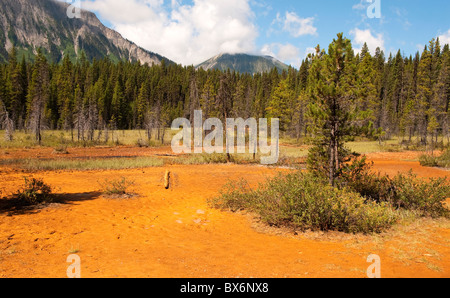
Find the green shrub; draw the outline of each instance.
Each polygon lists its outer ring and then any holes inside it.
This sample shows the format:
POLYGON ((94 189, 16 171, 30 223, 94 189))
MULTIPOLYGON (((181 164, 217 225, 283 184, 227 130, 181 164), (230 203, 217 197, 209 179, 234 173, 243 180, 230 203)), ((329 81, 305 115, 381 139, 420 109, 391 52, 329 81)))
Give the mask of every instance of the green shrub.
POLYGON ((419 156, 419 161, 422 166, 429 167, 438 167, 438 159, 437 157, 426 154, 419 156))
POLYGON ((450 197, 450 185, 446 178, 430 179, 419 178, 411 172, 407 174, 399 174, 392 178, 371 172, 369 167, 364 158, 351 166, 352 170, 348 171, 341 182, 343 185, 358 193, 367 199, 377 202, 386 202, 398 209, 402 209, 414 211, 421 216, 429 216, 433 217, 448 216, 450 211, 443 206, 444 201, 450 197))
POLYGON ((54 153, 57 154, 69 154, 68 150, 67 149, 67 145, 60 145, 54 148, 54 153))
POLYGON ((134 185, 134 181, 127 180, 124 176, 119 179, 115 179, 111 180, 106 179, 102 182, 99 182, 102 188, 103 193, 107 194, 108 195, 127 195, 128 193, 128 189, 132 186, 134 185))
POLYGON ((307 229, 328 231, 333 230, 351 233, 363 233, 380 232, 390 227, 396 220, 395 214, 387 203, 378 204, 372 201, 368 201, 358 194, 347 189, 338 189, 331 186, 314 176, 299 171, 285 175, 281 174, 262 185, 256 190, 251 190, 244 180, 228 184, 220 196, 211 200, 210 204, 216 208, 234 211, 245 209, 259 214, 262 220, 270 225, 283 226, 290 226, 303 230, 307 229))
POLYGON ((365 155, 360 158, 356 159, 350 164, 346 166, 341 176, 339 183, 339 188, 347 187, 369 200, 377 202, 391 202, 392 197, 395 195, 393 181, 387 176, 382 176, 371 171, 373 163, 367 163, 365 155))
POLYGON ((16 201, 21 205, 30 206, 48 202, 52 201, 52 188, 48 185, 41 179, 32 178, 24 177, 25 182, 23 187, 19 191, 18 193, 13 196, 16 201))
POLYGON ((423 216, 439 217, 442 216, 449 216, 450 212, 443 204, 450 195, 450 185, 445 178, 420 179, 411 172, 406 175, 400 174, 394 177, 392 180, 394 190, 394 194, 391 198, 391 205, 408 210, 413 210, 418 212, 423 216))
POLYGON ((450 149, 448 149, 440 156, 434 156, 426 154, 420 156, 419 160, 421 165, 424 166, 431 167, 435 167, 450 168, 450 149))

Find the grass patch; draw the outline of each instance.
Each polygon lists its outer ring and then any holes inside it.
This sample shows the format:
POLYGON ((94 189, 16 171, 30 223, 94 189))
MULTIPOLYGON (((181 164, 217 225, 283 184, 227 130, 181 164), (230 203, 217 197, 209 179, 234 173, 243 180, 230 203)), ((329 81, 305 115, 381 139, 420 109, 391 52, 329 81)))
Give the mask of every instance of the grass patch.
POLYGON ((68 253, 71 254, 75 254, 80 252, 80 249, 76 248, 72 248, 68 250, 68 253))
MULTIPOLYGON (((174 162, 175 164, 190 165, 220 164, 230 163, 245 165, 257 164, 261 164, 261 154, 254 155, 249 153, 241 154, 231 154, 229 160, 226 153, 215 153, 211 154, 204 153, 200 154, 191 154, 184 156, 176 158, 174 162)), ((302 149, 296 148, 289 148, 288 152, 280 148, 280 155, 277 163, 270 166, 285 166, 294 167, 299 165, 303 160, 304 155, 302 149)))
POLYGON ((132 194, 128 191, 130 187, 134 186, 135 182, 127 179, 126 177, 120 177, 122 178, 110 180, 106 179, 104 181, 100 182, 99 183, 102 188, 103 193, 110 196, 121 196, 130 195, 132 194))
POLYGON ((100 159, 75 160, 67 159, 44 160, 32 159, 9 159, 0 161, 0 165, 16 165, 25 170, 30 171, 42 171, 65 170, 78 170, 82 171, 87 170, 112 170, 129 169, 149 167, 158 167, 163 165, 164 161, 158 158, 144 157, 137 158, 122 158, 100 159))
POLYGON ((224 164, 228 163, 228 159, 226 154, 221 154, 217 153, 209 154, 204 153, 200 154, 190 154, 186 156, 178 157, 175 162, 176 164, 189 165, 194 165, 215 164, 224 164))
POLYGON ((15 131, 13 137, 13 141, 5 141, 4 138, 5 131, 0 129, 0 148, 24 148, 45 147, 58 148, 62 146, 71 147, 84 147, 107 146, 113 147, 120 145, 134 146, 139 143, 144 146, 159 147, 165 145, 170 145, 171 139, 175 133, 170 129, 166 129, 164 141, 164 145, 160 140, 156 140, 157 130, 152 131, 152 140, 146 140, 146 132, 143 130, 124 130, 108 131, 109 137, 107 142, 105 142, 105 132, 96 130, 94 133, 94 140, 80 140, 79 141, 75 131, 73 137, 71 131, 48 130, 42 131, 42 141, 41 146, 37 143, 33 135, 20 131, 15 131))

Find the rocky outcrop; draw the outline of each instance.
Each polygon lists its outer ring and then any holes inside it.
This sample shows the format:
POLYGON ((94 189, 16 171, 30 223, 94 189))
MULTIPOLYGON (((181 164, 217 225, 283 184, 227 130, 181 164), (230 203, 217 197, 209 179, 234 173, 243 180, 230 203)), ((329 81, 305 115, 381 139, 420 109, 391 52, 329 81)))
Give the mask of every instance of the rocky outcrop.
POLYGON ((80 55, 81 51, 84 51, 88 59, 100 59, 107 55, 114 60, 139 61, 143 64, 160 64, 164 58, 168 63, 172 62, 164 57, 146 50, 124 38, 117 32, 103 25, 94 13, 85 10, 81 10, 80 18, 69 18, 67 14, 69 4, 52 0, 0 0, 1 11, 0 16, 0 60, 6 61, 8 52, 13 45, 21 52, 35 55, 38 47, 42 48, 47 57, 56 62, 60 61, 65 54, 74 58, 80 55))

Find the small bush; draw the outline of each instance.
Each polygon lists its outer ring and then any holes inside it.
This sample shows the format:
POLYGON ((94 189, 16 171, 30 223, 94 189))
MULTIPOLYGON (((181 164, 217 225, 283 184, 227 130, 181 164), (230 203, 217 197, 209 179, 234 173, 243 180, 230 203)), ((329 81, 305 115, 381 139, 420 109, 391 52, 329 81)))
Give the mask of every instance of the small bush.
POLYGON ((106 179, 102 182, 98 182, 101 186, 104 193, 108 195, 125 195, 129 194, 128 191, 129 188, 134 185, 134 181, 127 180, 124 176, 119 179, 115 179, 111 180, 106 179))
POLYGON ((147 141, 146 141, 140 138, 136 141, 136 146, 142 148, 144 147, 147 148, 150 146, 149 143, 148 139, 147 141))
POLYGON ((339 187, 347 187, 358 193, 367 199, 377 202, 390 202, 394 194, 394 186, 392 180, 387 176, 382 176, 378 173, 377 175, 370 170, 374 163, 367 163, 366 156, 363 156, 354 160, 351 164, 347 165, 340 178, 339 183, 339 187))
POLYGON ((403 147, 401 145, 397 144, 386 144, 386 145, 379 146, 381 150, 387 152, 400 152, 404 151, 403 147))
POLYGON ((403 209, 413 211, 422 216, 429 216, 433 217, 448 216, 450 211, 443 206, 444 201, 450 197, 450 185, 446 178, 430 179, 425 179, 419 178, 411 172, 404 174, 399 174, 392 178, 371 172, 370 167, 365 161, 363 157, 354 167, 352 171, 348 171, 343 177, 342 184, 343 185, 358 193, 367 199, 377 202, 386 202, 398 209, 403 209))
POLYGON ((243 209, 258 213, 263 221, 271 225, 282 226, 291 226, 303 230, 307 229, 328 231, 333 230, 351 233, 363 233, 380 232, 390 227, 396 221, 396 216, 387 203, 378 204, 372 201, 368 201, 358 194, 347 189, 337 189, 316 177, 299 171, 294 173, 285 175, 281 174, 274 178, 269 180, 257 190, 251 190, 244 180, 229 183, 219 197, 213 199, 209 202, 215 208, 235 211, 243 209))
POLYGON ((54 154, 69 154, 68 150, 67 149, 67 145, 60 145, 54 148, 54 154))
POLYGON ((400 174, 396 176, 392 179, 394 194, 391 199, 391 204, 398 208, 417 211, 423 216, 438 217, 445 217, 450 215, 450 212, 444 205, 445 200, 450 197, 450 184, 448 183, 446 178, 433 178, 428 180, 420 179, 411 172, 406 175, 400 174))
POLYGON ((420 156, 419 160, 421 165, 424 166, 431 167, 435 167, 450 168, 450 149, 448 149, 440 156, 434 156, 426 154, 420 156))
POLYGON ((429 167, 438 167, 438 158, 435 156, 433 156, 426 154, 419 156, 419 161, 422 166, 429 167))
POLYGON ((25 182, 23 187, 18 193, 13 196, 14 198, 20 205, 29 206, 50 202, 52 199, 52 188, 48 185, 44 183, 42 179, 24 177, 25 182))

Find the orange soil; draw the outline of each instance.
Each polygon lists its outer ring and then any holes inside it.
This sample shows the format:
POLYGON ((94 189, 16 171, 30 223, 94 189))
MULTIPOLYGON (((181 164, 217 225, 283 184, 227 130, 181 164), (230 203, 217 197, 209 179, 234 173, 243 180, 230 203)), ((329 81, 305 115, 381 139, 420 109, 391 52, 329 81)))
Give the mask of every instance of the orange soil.
MULTIPOLYGON (((450 277, 450 226, 447 220, 424 220, 407 226, 397 227, 390 232, 375 236, 347 235, 340 233, 298 233, 265 227, 248 215, 223 212, 208 207, 207 199, 216 196, 227 180, 243 177, 254 185, 280 170, 258 166, 222 165, 200 165, 196 166, 177 166, 115 171, 84 171, 43 172, 33 175, 43 179, 67 199, 67 203, 18 214, 0 212, 0 277, 66 277, 67 256, 75 252, 81 257, 81 277, 184 277, 188 278, 207 277, 293 277, 366 277, 366 271, 370 264, 365 261, 370 254, 378 254, 381 258, 381 277, 450 277), (101 196, 98 181, 124 176, 135 181, 134 191, 140 196, 128 199, 112 199, 101 196), (164 189, 163 175, 168 168, 173 173, 174 183, 169 191, 164 189)), ((393 175, 411 169, 423 177, 448 177, 448 171, 421 167, 417 162, 409 161, 417 157, 415 153, 381 153, 369 155, 377 170, 393 175)), ((9 193, 17 190, 22 183, 23 173, 7 168, 0 168, 0 188, 9 193)), ((50 157, 52 149, 11 150, 8 154, 1 153, 0 158, 50 157)), ((164 154, 164 149, 114 148, 111 156, 164 154)), ((97 149, 69 149, 71 156, 105 156, 111 148, 97 149)))

